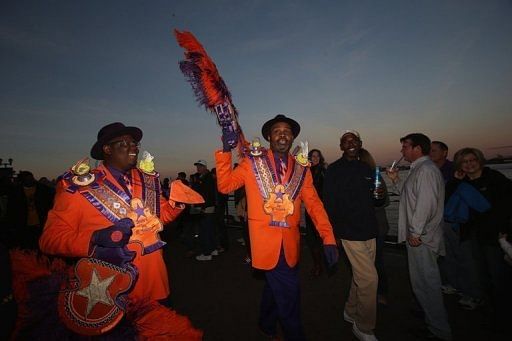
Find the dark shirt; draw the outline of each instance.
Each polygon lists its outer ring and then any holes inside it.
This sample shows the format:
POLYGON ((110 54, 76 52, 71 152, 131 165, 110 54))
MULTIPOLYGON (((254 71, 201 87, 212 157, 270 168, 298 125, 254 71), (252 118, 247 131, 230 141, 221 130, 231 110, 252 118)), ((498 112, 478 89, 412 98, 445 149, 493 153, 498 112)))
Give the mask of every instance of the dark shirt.
MULTIPOLYGON (((8 197, 7 204, 7 224, 10 228, 15 229, 27 226, 28 212, 28 202, 22 185, 17 186, 13 187, 8 197)), ((35 185, 34 204, 39 220, 39 224, 41 227, 45 224, 49 210, 53 207, 53 202, 55 194, 55 190, 47 186, 37 182, 35 185)))
POLYGON ((128 188, 124 180, 125 175, 131 182, 131 176, 129 171, 123 171, 118 169, 111 166, 106 165, 106 167, 112 175, 122 187, 127 194, 131 197, 131 193, 128 188))
POLYGON ((318 164, 310 168, 313 179, 313 183, 319 197, 321 200, 323 197, 323 189, 325 173, 326 169, 323 165, 318 164))
POLYGON ((324 180, 323 193, 323 199, 326 210, 333 227, 336 238, 355 241, 366 241, 377 237, 378 226, 377 222, 372 194, 373 186, 373 171, 370 166, 358 160, 350 161, 342 157, 335 162, 328 166, 324 180))
POLYGON ((442 174, 445 184, 453 178, 454 173, 454 169, 453 162, 448 160, 447 159, 441 168, 440 166, 440 170, 442 174))
POLYGON ((188 180, 184 178, 178 178, 176 179, 182 181, 183 185, 184 183, 185 185, 190 187, 190 184, 188 180))
POLYGON ((205 208, 207 207, 216 206, 217 187, 214 179, 212 173, 208 171, 207 173, 199 175, 198 186, 198 191, 202 196, 206 202, 201 206, 205 208))
POLYGON ((129 174, 129 172, 127 171, 123 171, 111 166, 107 165, 106 166, 106 167, 114 178, 117 180, 122 179, 124 176, 129 174))
POLYGON ((243 186, 236 190, 235 189, 234 195, 235 205, 238 205, 239 201, 240 202, 245 196, 246 198, 245 187, 243 186))

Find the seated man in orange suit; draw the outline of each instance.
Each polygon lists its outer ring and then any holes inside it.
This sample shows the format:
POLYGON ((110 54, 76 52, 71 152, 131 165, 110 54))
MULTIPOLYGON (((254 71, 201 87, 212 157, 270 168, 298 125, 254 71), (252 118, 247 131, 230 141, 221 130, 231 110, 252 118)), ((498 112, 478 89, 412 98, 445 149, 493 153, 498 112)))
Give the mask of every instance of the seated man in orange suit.
MULTIPOLYGON (((91 170, 84 159, 63 175, 58 185, 54 208, 50 212, 39 243, 42 251, 46 254, 74 259, 87 259, 92 265, 94 273, 88 286, 77 291, 77 295, 87 300, 86 312, 75 313, 72 319, 82 313, 85 318, 77 323, 87 325, 91 315, 116 303, 113 291, 114 276, 108 277, 102 273, 106 268, 127 269, 131 279, 130 289, 126 290, 128 302, 139 304, 158 301, 166 305, 170 291, 167 272, 161 248, 165 243, 159 239, 158 232, 181 213, 185 203, 204 202, 199 195, 177 181, 171 184, 170 200, 166 200, 161 194, 158 175, 153 168, 152 156, 145 151, 138 168, 137 162, 142 131, 136 127, 129 127, 117 122, 104 127, 99 131, 96 142, 91 149, 91 157, 103 161, 98 168, 91 170), (93 267, 97 260, 107 262, 107 267, 100 271, 93 267), (102 290, 102 298, 92 294, 96 290, 102 290)), ((176 320, 183 330, 170 330, 176 337, 195 339, 201 337, 201 332, 193 328, 187 320, 183 325, 184 316, 176 320)), ((95 325, 87 326, 85 333, 101 333, 111 327, 106 320, 102 331, 97 331, 95 325)), ((76 296, 70 296, 66 299, 72 306, 76 296)), ((71 309, 80 309, 79 303, 71 309)))
POLYGON ((312 177, 308 167, 307 152, 303 150, 298 157, 292 156, 289 152, 294 140, 300 132, 300 126, 296 121, 283 115, 279 115, 263 124, 262 134, 266 140, 270 142, 270 150, 264 150, 255 142, 234 170, 231 166, 231 149, 235 146, 229 141, 237 141, 236 137, 228 136, 229 132, 224 131, 223 140, 223 151, 216 152, 217 181, 219 191, 226 194, 244 186, 247 194, 249 229, 253 268, 265 270, 266 282, 261 301, 259 325, 262 332, 271 337, 277 334, 277 321, 280 321, 286 339, 295 340, 304 339, 300 315, 300 299, 298 269, 297 265, 300 251, 300 236, 299 227, 301 212, 301 202, 303 202, 322 238, 327 260, 331 266, 338 261, 338 251, 330 222, 313 185, 312 177))

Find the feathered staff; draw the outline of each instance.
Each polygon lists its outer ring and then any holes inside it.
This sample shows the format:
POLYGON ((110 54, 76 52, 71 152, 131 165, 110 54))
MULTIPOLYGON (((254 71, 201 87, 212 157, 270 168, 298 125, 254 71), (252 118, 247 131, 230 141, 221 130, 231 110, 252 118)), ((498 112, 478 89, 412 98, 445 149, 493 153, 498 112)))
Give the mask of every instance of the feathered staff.
POLYGON ((238 122, 238 113, 232 102, 230 93, 224 81, 220 75, 214 63, 198 40, 190 32, 174 30, 175 35, 179 45, 185 49, 185 60, 179 62, 181 71, 186 77, 192 87, 197 100, 206 109, 217 116, 218 123, 222 128, 224 143, 228 144, 233 148, 237 147, 238 151, 239 157, 243 157, 246 143, 242 130, 238 122))

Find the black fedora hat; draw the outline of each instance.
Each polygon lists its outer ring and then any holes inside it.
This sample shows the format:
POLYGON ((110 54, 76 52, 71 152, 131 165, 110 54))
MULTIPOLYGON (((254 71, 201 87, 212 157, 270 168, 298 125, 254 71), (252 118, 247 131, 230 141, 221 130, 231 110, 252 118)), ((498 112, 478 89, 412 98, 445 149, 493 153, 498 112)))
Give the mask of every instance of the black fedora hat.
POLYGON ((262 127, 261 132, 263 137, 268 141, 268 136, 270 135, 270 131, 272 127, 275 123, 282 122, 288 123, 291 127, 294 138, 295 138, 299 135, 300 131, 300 125, 294 120, 290 118, 289 118, 282 114, 278 114, 277 116, 270 120, 265 123, 262 127))
POLYGON ((139 142, 142 138, 143 135, 142 130, 136 127, 126 126, 122 123, 118 122, 114 122, 103 127, 99 130, 96 143, 93 146, 90 153, 91 157, 97 160, 103 160, 103 146, 114 138, 119 136, 128 135, 132 136, 135 141, 139 142))

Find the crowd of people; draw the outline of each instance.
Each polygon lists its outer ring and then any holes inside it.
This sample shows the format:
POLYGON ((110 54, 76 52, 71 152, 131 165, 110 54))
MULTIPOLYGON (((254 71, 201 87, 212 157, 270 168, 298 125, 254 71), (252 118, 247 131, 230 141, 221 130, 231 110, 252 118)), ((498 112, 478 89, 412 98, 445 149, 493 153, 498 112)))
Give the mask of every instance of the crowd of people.
POLYGON ((383 251, 389 228, 386 212, 391 191, 399 196, 398 242, 405 242, 410 282, 418 311, 424 316, 425 328, 410 331, 417 338, 452 340, 452 333, 442 295, 458 294, 461 309, 486 309, 490 329, 499 332, 506 328, 508 308, 512 302, 511 198, 512 181, 499 172, 486 166, 482 152, 475 148, 463 148, 454 154, 453 162, 448 160, 448 146, 441 141, 432 141, 422 133, 412 133, 400 138, 402 157, 411 164, 407 174, 399 174, 398 167, 387 167, 386 172, 392 187, 376 180, 381 176, 371 153, 363 147, 363 138, 357 130, 344 130, 340 136, 340 158, 328 164, 320 150, 305 147, 291 154, 291 148, 301 129, 297 121, 284 115, 278 115, 263 124, 262 135, 269 143, 268 149, 255 142, 247 145, 245 155, 234 164, 231 151, 236 145, 234 136, 223 136, 222 149, 215 152, 215 167, 209 170, 207 161, 201 159, 194 163, 197 172, 189 176, 181 171, 173 182, 169 177, 160 182, 149 154, 137 165, 142 130, 115 122, 102 128, 91 150, 91 157, 102 162, 98 168, 92 170, 84 160, 77 162, 53 184, 45 180, 36 181, 31 172, 20 172, 15 182, 2 180, 2 265, 10 276, 2 287, 2 313, 17 304, 18 320, 7 320, 1 336, 54 338, 79 334, 119 338, 163 336, 179 339, 201 339, 202 332, 173 310, 166 267, 162 252, 165 242, 158 237, 165 224, 173 221, 187 249, 187 257, 206 263, 231 247, 225 219, 228 195, 234 193, 236 214, 247 250, 245 262, 264 273, 265 281, 257 324, 263 336, 270 339, 279 338, 278 324, 285 340, 305 340, 301 316, 299 272, 301 204, 305 207, 306 242, 314 262, 309 276, 316 278, 331 270, 342 254, 353 276, 341 319, 351 324, 353 333, 358 340, 378 340, 377 309, 390 303, 383 251))

